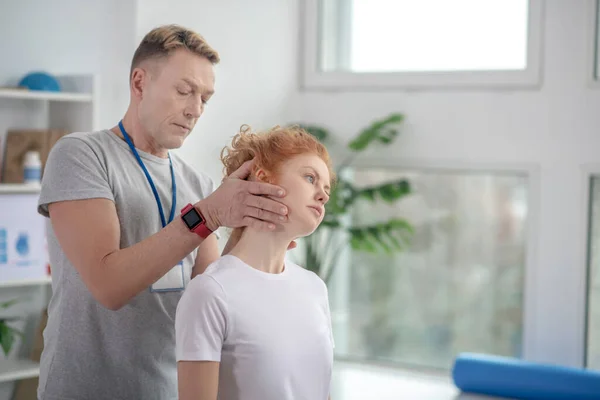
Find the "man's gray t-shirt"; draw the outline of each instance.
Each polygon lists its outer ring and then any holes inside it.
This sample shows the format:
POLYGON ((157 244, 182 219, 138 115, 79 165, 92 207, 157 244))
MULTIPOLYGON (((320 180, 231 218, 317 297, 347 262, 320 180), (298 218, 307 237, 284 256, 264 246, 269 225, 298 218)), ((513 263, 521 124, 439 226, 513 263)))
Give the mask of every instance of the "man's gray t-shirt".
MULTIPOLYGON (((52 276, 53 295, 49 304, 49 317, 44 333, 44 350, 42 356, 38 392, 39 400, 88 400, 177 399, 177 386, 174 321, 177 304, 183 292, 151 292, 149 288, 136 295, 128 304, 117 311, 109 310, 96 301, 81 279, 80 275, 63 253, 48 219, 47 237, 52 276)), ((120 223, 120 247, 125 248, 133 245, 160 231, 162 225, 155 197, 141 167, 126 142, 109 130, 73 134, 62 137, 52 148, 45 167, 38 211, 47 218, 49 203, 67 200, 105 198, 114 202, 120 223)), ((196 172, 176 154, 171 154, 177 189, 176 218, 187 203, 194 203, 208 196, 215 188, 214 182, 207 176, 196 172)), ((172 182, 168 160, 138 150, 159 194, 166 220, 169 218, 172 202, 172 182)), ((184 259, 185 282, 189 282, 197 250, 184 259)), ((87 234, 95 235, 95 227, 90 225, 87 234)))

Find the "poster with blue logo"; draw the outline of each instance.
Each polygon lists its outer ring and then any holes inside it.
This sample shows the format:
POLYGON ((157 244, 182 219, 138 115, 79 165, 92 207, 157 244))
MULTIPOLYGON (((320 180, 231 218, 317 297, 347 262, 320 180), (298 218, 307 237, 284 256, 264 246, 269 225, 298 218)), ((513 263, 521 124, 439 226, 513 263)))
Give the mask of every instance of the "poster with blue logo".
POLYGON ((33 193, 14 194, 0 194, 0 281, 16 281, 26 279, 37 279, 47 276, 47 254, 45 236, 45 219, 37 213, 37 206, 38 194, 33 193))

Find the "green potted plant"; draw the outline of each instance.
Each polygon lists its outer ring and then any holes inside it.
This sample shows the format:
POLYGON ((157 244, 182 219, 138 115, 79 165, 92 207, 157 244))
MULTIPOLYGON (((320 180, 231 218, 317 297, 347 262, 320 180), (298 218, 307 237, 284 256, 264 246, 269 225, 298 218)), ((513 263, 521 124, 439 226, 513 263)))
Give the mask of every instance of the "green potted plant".
MULTIPOLYGON (((18 318, 10 317, 0 317, 0 345, 5 355, 8 356, 14 344, 15 340, 17 336, 23 336, 23 333, 10 325, 11 322, 18 320, 18 318)), ((0 309, 6 309, 18 302, 17 298, 12 300, 0 303, 0 309)))
MULTIPOLYGON (((344 159, 336 168, 337 182, 332 189, 329 201, 326 206, 326 214, 321 225, 304 243, 304 263, 307 269, 314 271, 328 284, 335 269, 336 255, 349 243, 353 250, 375 253, 381 252, 392 253, 404 249, 413 231, 410 223, 406 219, 395 218, 367 225, 356 226, 347 220, 352 208, 360 199, 374 203, 381 201, 395 203, 411 193, 411 186, 409 181, 402 179, 375 186, 358 188, 354 185, 351 179, 347 178, 345 172, 347 168, 351 167, 357 156, 376 145, 389 146, 399 134, 399 127, 405 118, 402 114, 394 113, 386 117, 375 121, 360 132, 347 146, 347 154, 344 159)), ((305 129, 327 146, 330 140, 330 133, 324 128, 318 126, 299 124, 305 129)))

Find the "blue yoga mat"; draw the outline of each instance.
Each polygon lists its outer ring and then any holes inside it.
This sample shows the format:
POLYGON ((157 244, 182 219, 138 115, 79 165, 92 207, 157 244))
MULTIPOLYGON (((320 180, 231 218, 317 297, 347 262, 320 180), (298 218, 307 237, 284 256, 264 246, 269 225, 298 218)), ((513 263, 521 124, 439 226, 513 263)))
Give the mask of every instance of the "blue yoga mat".
POLYGON ((465 392, 527 400, 583 400, 600 399, 600 372, 576 368, 534 363, 512 358, 472 353, 462 353, 455 360, 452 373, 455 384, 461 391, 465 392))

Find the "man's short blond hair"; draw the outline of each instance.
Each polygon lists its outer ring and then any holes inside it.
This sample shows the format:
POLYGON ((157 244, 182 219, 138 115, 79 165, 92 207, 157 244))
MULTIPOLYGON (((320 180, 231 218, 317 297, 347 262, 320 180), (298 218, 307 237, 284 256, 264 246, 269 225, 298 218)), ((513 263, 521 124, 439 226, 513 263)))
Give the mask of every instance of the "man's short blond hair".
POLYGON ((159 26, 148 32, 142 40, 135 52, 132 61, 130 72, 130 78, 132 71, 144 61, 151 59, 158 59, 167 57, 174 51, 181 48, 186 49, 198 55, 206 58, 213 64, 219 63, 220 59, 219 55, 206 41, 201 35, 191 30, 175 24, 159 26))

